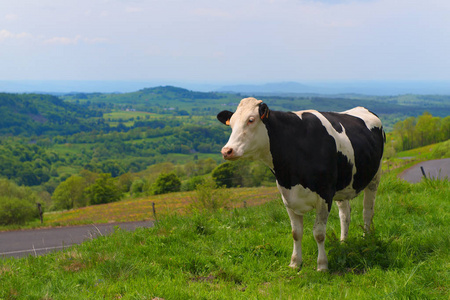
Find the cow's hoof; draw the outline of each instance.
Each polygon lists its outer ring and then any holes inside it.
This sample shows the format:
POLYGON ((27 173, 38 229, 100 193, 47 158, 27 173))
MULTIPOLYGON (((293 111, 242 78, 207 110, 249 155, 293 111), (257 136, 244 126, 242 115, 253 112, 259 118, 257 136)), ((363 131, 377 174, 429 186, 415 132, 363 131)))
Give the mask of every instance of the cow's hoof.
POLYGON ((301 263, 299 264, 295 263, 291 263, 290 265, 289 263, 289 267, 293 269, 301 269, 302 264, 301 263))
POLYGON ((327 267, 320 267, 322 268, 317 268, 317 271, 320 272, 328 272, 329 271, 327 267))

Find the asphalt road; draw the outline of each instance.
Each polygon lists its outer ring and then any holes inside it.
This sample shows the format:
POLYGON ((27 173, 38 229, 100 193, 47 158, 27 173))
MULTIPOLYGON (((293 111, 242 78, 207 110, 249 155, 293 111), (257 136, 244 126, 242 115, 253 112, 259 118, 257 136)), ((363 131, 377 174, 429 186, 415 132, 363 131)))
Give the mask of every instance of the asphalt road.
POLYGON ((423 177, 420 167, 424 167, 423 168, 428 179, 429 178, 437 178, 442 179, 446 177, 450 179, 450 158, 446 158, 448 159, 443 159, 426 161, 419 163, 403 172, 399 176, 403 179, 411 183, 417 183, 421 181, 423 177))
POLYGON ((81 226, 41 229, 0 232, 0 258, 9 257, 14 257, 18 258, 30 255, 42 255, 52 251, 62 250, 68 248, 72 245, 81 243, 86 240, 111 233, 116 226, 126 230, 132 231, 139 227, 153 227, 153 221, 146 221, 144 222, 114 223, 108 224, 101 224, 81 226))

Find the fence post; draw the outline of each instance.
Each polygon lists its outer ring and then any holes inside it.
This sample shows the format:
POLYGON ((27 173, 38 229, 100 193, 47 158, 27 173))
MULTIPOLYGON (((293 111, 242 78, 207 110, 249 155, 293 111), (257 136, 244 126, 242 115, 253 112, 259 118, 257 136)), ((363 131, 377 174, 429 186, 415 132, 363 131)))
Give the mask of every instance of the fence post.
POLYGON ((157 220, 156 213, 155 204, 156 203, 152 202, 152 207, 153 213, 155 220, 156 222, 157 220))
POLYGON ((427 177, 425 172, 423 166, 420 166, 420 168, 424 178, 427 179, 427 177))
POLYGON ((43 223, 43 213, 41 205, 41 203, 37 203, 37 207, 39 212, 39 215, 40 219, 42 225, 43 223))

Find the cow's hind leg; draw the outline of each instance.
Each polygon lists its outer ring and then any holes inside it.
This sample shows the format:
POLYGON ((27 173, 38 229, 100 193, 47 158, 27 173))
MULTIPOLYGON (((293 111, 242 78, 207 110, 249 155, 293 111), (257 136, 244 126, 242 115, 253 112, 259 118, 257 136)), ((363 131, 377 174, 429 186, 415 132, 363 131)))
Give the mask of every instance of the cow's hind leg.
POLYGON ((351 209, 349 200, 343 200, 341 201, 336 201, 336 203, 339 209, 339 213, 341 229, 341 235, 340 240, 343 241, 347 239, 348 235, 349 227, 351 220, 351 209))
POLYGON ((316 219, 313 230, 314 237, 316 241, 318 247, 318 251, 317 270, 320 271, 324 271, 328 270, 328 262, 325 249, 326 227, 328 217, 329 213, 328 210, 328 206, 323 199, 319 198, 317 203, 316 212, 316 219))
POLYGON ((291 209, 287 208, 287 211, 290 218, 292 230, 293 242, 293 251, 291 259, 290 267, 295 268, 300 268, 302 263, 302 248, 303 226, 303 216, 295 214, 291 209))
POLYGON ((363 214, 364 222, 364 229, 365 233, 370 233, 371 229, 374 212, 375 199, 381 175, 381 168, 377 173, 373 179, 369 184, 364 190, 363 214))

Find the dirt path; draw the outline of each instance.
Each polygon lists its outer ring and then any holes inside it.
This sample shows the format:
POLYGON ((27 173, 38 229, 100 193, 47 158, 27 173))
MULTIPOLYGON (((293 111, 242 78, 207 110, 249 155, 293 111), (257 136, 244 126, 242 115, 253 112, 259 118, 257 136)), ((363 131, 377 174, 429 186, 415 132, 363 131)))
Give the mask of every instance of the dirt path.
POLYGON ((424 170, 427 178, 437 178, 442 179, 446 177, 450 179, 450 158, 446 158, 448 159, 443 159, 426 161, 419 163, 412 167, 402 172, 399 177, 411 183, 417 183, 421 181, 423 176, 421 169, 422 166, 424 170))
POLYGON ((0 259, 6 257, 22 257, 30 255, 42 255, 52 251, 62 250, 68 248, 72 245, 81 243, 86 240, 95 238, 99 236, 106 235, 114 231, 115 226, 127 230, 132 231, 139 227, 153 227, 153 221, 143 221, 139 222, 115 223, 55 228, 16 231, 0 232, 0 259))

